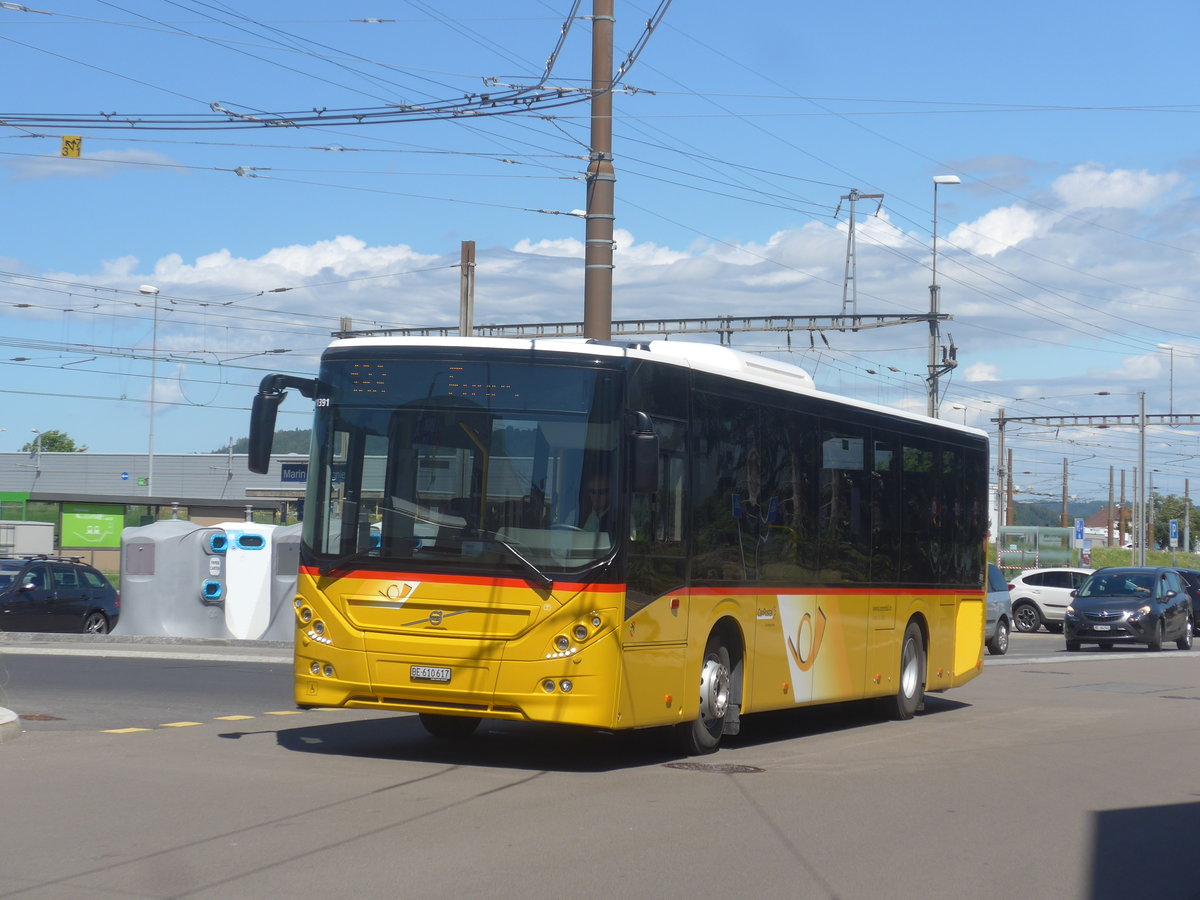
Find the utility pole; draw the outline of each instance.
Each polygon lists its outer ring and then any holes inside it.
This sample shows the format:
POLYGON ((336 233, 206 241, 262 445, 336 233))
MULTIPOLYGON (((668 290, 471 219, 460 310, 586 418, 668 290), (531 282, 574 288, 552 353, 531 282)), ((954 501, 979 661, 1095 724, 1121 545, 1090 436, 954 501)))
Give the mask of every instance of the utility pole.
POLYGON ((1191 505, 1189 489, 1189 479, 1185 478, 1184 491, 1184 534, 1183 541, 1186 553, 1191 553, 1192 549, 1190 533, 1191 505))
POLYGON ((999 529, 1006 524, 1005 513, 1006 509, 1005 498, 1005 430, 1004 425, 1006 420, 1004 408, 999 408, 999 415, 997 455, 996 460, 997 464, 996 511, 997 545, 999 549, 999 529))
POLYGON ((927 414, 932 418, 937 418, 939 414, 939 380, 941 376, 950 372, 957 366, 956 351, 951 336, 949 353, 945 347, 941 347, 941 363, 938 362, 938 350, 940 342, 938 325, 940 310, 940 289, 937 283, 937 247, 938 191, 939 186, 961 184, 960 177, 952 175, 939 175, 933 177, 934 190, 932 244, 932 262, 930 291, 929 352, 927 384, 928 388, 927 414))
POLYGON ((1013 475, 1013 452, 1012 448, 1008 448, 1007 452, 1008 470, 1006 501, 1007 505, 1007 510, 1006 521, 1015 525, 1015 505, 1013 475))
POLYGON ((475 241, 461 241, 460 269, 460 325, 459 332, 461 336, 467 337, 473 334, 474 283, 475 277, 475 241))
MULTIPOLYGON (((843 289, 842 316, 857 315, 856 247, 855 204, 859 199, 878 199, 880 202, 876 210, 877 215, 882 206, 883 194, 862 194, 852 188, 849 194, 841 196, 840 201, 849 201, 848 234, 845 275, 843 289)), ((840 210, 840 202, 835 212, 835 220, 840 210)))
POLYGON ((1068 527, 1071 525, 1068 502, 1068 459, 1064 456, 1063 461, 1062 494, 1061 527, 1068 527))
POLYGON ((1108 497, 1106 521, 1106 546, 1113 547, 1113 523, 1114 501, 1114 466, 1110 465, 1108 497))
POLYGON ((1123 547, 1126 534, 1125 523, 1128 512, 1127 508, 1126 493, 1126 470, 1123 468, 1120 475, 1120 498, 1118 510, 1118 535, 1117 540, 1119 545, 1123 547))
POLYGON ((591 130, 586 202, 584 306, 584 336, 591 339, 606 340, 611 339, 615 175, 612 152, 612 64, 614 21, 614 0, 593 0, 592 33, 591 130))

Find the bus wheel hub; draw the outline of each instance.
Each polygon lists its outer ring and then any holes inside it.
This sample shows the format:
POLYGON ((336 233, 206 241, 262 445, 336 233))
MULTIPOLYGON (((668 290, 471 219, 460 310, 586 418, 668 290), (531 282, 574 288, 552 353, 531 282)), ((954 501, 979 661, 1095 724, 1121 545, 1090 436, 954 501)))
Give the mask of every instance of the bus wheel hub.
POLYGON ((701 675, 701 716, 707 720, 724 718, 730 700, 730 674, 728 668, 718 660, 710 659, 705 662, 701 675))

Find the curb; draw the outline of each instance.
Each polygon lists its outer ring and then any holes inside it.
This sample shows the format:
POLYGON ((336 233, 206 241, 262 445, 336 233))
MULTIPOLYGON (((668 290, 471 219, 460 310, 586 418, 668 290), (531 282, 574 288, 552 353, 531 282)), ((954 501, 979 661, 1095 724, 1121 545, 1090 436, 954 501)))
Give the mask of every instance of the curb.
POLYGON ((13 712, 7 709, 0 708, 0 743, 14 739, 22 733, 22 727, 18 716, 13 712))

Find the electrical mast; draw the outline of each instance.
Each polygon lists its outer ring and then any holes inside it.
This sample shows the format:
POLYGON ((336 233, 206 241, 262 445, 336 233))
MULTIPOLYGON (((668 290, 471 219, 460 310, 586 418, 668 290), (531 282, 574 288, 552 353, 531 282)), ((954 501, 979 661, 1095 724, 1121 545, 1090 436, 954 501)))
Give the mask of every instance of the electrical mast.
POLYGON ((614 0, 594 0, 592 20, 592 76, 590 159, 587 174, 584 299, 584 335, 590 339, 609 340, 611 336, 615 175, 612 152, 613 73, 612 66, 614 19, 614 0))

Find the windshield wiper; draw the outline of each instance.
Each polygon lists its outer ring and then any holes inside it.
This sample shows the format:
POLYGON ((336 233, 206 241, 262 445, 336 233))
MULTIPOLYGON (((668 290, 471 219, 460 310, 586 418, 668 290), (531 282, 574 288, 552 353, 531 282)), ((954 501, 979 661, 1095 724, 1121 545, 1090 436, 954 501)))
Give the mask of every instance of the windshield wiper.
POLYGON ((329 574, 346 568, 352 563, 368 559, 379 560, 378 550, 360 550, 340 557, 325 563, 321 563, 317 566, 321 574, 329 574))
POLYGON ((485 532, 486 538, 490 541, 504 547, 522 566, 530 576, 532 580, 547 590, 551 588, 554 580, 544 573, 532 562, 521 553, 515 546, 499 536, 494 532, 485 532))

